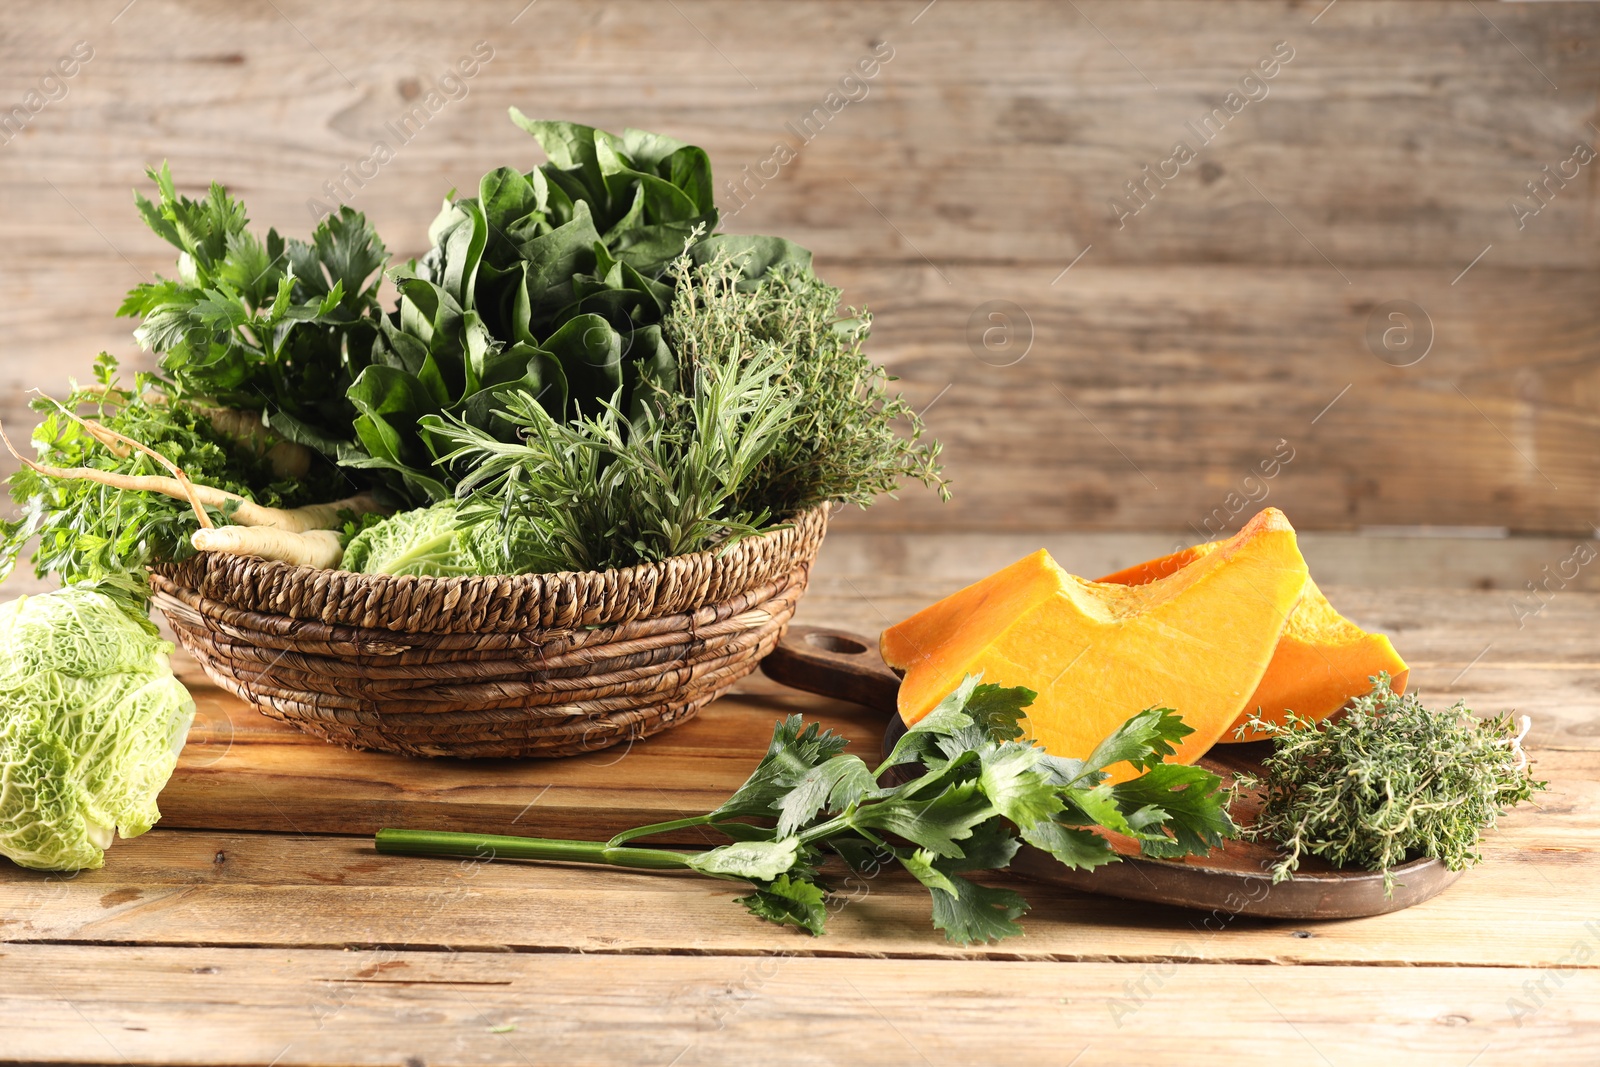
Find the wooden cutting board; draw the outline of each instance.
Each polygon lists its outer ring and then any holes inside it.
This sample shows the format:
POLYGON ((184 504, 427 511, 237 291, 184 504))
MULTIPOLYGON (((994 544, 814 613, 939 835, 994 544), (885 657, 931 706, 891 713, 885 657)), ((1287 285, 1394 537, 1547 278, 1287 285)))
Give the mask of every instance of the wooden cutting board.
MULTIPOLYGON (((649 740, 558 760, 424 759, 342 749, 270 718, 213 685, 188 657, 175 656, 175 666, 197 700, 197 718, 173 777, 161 795, 162 827, 311 834, 370 834, 387 827, 597 839, 630 827, 711 811, 743 782, 765 751, 776 721, 797 712, 850 740, 852 749, 869 756, 879 750, 893 712, 898 681, 866 639, 841 631, 794 626, 763 670, 690 721, 649 740)), ((1127 859, 1092 872, 1070 871, 1045 855, 1024 849, 1012 866, 1028 877, 1081 890, 1221 912, 1284 918, 1347 918, 1395 911, 1434 896, 1458 877, 1431 860, 1396 869, 1401 884, 1386 898, 1379 876, 1308 863, 1303 876, 1273 887, 1266 875, 1272 853, 1237 841, 1203 859, 1159 861, 1140 858, 1131 842, 1119 845, 1127 859)), ((1222 775, 1257 766, 1262 746, 1222 746, 1203 763, 1222 775)), ((703 846, 721 838, 691 829, 661 843, 703 846)))
MULTIPOLYGON (((880 712, 787 689, 756 674, 690 721, 645 741, 561 760, 463 760, 414 758, 339 748, 272 719, 215 686, 188 656, 175 654, 174 666, 197 700, 197 717, 174 775, 159 799, 163 828, 266 831, 311 834, 370 834, 386 826, 561 837, 602 838, 632 826, 702 813, 716 807, 744 781, 767 748, 775 721, 797 711, 850 739, 853 750, 876 751, 886 718, 880 712)), ((705 839, 692 831, 677 843, 703 845, 705 839)))
MULTIPOLYGON (((1236 839, 1204 856, 1169 861, 1142 857, 1136 842, 1113 835, 1112 842, 1124 861, 1088 871, 1069 869, 1043 852, 1024 846, 1011 868, 1035 880, 1135 900, 1188 907, 1222 914, 1297 919, 1339 919, 1363 917, 1401 910, 1435 896, 1461 876, 1434 859, 1420 859, 1392 869, 1396 882, 1391 893, 1378 872, 1336 868, 1313 857, 1303 861, 1294 878, 1274 885, 1269 874, 1278 859, 1272 847, 1236 839)), ((900 678, 881 661, 870 639, 846 631, 813 627, 792 627, 775 652, 762 663, 765 674, 792 687, 877 708, 889 719, 879 749, 886 756, 905 729, 895 709, 900 678)), ((1216 745, 1199 763, 1230 782, 1240 773, 1259 773, 1270 742, 1216 745)), ((1261 797, 1246 791, 1234 803, 1230 811, 1240 824, 1248 826, 1260 809, 1261 797)))

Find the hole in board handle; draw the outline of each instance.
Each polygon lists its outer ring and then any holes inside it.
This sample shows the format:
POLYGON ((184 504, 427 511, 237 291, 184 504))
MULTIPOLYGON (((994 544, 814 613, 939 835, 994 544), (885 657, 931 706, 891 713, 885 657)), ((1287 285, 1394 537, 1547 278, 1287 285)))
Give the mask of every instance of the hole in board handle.
POLYGON ((838 634, 813 632, 804 636, 806 643, 821 650, 838 654, 859 655, 869 651, 869 647, 863 642, 838 634))

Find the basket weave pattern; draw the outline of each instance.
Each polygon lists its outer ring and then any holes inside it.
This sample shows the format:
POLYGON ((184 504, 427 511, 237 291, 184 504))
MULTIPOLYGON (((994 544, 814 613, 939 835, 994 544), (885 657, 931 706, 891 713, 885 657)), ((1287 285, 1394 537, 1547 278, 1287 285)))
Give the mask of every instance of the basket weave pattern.
POLYGON ((753 670, 780 638, 805 587, 826 526, 826 507, 799 514, 787 528, 738 542, 720 555, 707 551, 605 572, 437 579, 324 571, 254 558, 205 553, 154 572, 155 601, 182 643, 216 683, 271 716, 345 746, 425 756, 502 757, 573 755, 648 736, 691 716, 753 670))

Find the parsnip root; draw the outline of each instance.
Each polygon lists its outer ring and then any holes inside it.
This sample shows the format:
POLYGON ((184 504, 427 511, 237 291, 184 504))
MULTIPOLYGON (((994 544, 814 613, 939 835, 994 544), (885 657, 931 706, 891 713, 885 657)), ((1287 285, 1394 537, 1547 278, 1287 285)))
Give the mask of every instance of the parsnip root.
POLYGON ((196 530, 191 536, 191 542, 197 550, 255 556, 320 569, 334 569, 342 562, 343 550, 338 533, 330 530, 312 530, 304 532, 294 532, 269 527, 228 526, 196 530))
MULTIPOLYGON (((310 448, 282 437, 264 422, 261 413, 216 405, 201 398, 190 398, 187 403, 208 421, 216 431, 250 448, 258 455, 266 458, 277 478, 301 479, 310 471, 315 455, 310 448)), ((125 390, 103 387, 85 391, 99 396, 105 404, 126 404, 134 395, 125 390)), ((168 404, 168 394, 151 390, 142 395, 143 402, 152 406, 168 404)), ((124 455, 116 448, 112 448, 119 456, 124 455)))
MULTIPOLYGON (((47 477, 65 480, 87 480, 124 490, 154 492, 182 501, 222 510, 236 506, 230 519, 241 526, 266 527, 296 533, 329 529, 338 525, 340 512, 348 511, 358 516, 383 510, 369 493, 363 493, 333 502, 286 509, 263 507, 235 494, 206 485, 190 482, 171 461, 144 446, 89 420, 81 420, 95 438, 105 443, 111 439, 146 453, 174 472, 175 476, 127 475, 90 468, 58 468, 38 463, 21 455, 16 449, 0 424, 0 440, 13 457, 30 469, 47 477)), ((209 524, 210 520, 202 514, 201 527, 209 524)))

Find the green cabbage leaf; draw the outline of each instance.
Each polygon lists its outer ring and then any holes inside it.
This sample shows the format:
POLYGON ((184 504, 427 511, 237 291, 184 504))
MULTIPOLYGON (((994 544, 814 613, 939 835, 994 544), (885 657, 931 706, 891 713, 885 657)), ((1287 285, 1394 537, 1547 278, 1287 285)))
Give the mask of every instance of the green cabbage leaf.
POLYGON ((0 853, 19 865, 39 870, 72 870, 101 867, 114 833, 128 839, 146 832, 161 817, 155 799, 170 777, 194 714, 194 701, 170 670, 170 647, 146 620, 134 616, 112 596, 89 586, 74 586, 37 596, 23 596, 0 606, 0 853))
POLYGON ((502 525, 497 516, 463 514, 457 501, 447 500, 428 507, 401 512, 366 527, 350 539, 345 551, 342 568, 355 573, 441 577, 526 573, 539 567, 530 527, 518 519, 502 525))

